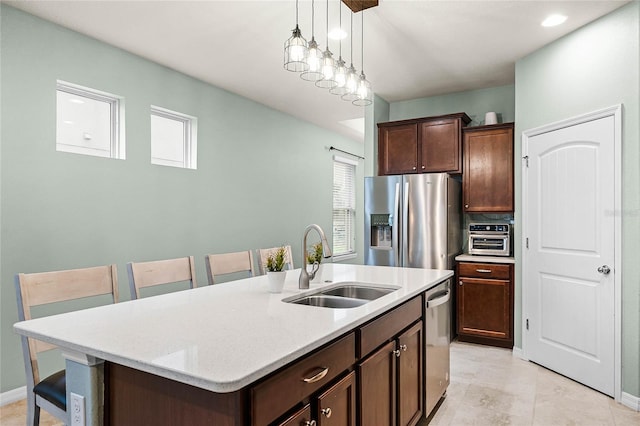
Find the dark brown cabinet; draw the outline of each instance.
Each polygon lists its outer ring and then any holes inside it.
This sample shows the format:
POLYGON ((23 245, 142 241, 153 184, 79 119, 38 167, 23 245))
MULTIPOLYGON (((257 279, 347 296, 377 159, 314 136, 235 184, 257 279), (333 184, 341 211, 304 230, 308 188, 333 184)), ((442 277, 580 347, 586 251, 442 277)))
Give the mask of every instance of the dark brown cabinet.
POLYGON ((398 349, 400 352, 398 358, 398 403, 397 408, 399 424, 401 426, 417 424, 420 419, 423 412, 423 367, 422 362, 424 354, 424 340, 422 322, 419 322, 398 337, 398 349))
POLYGON ((457 326, 458 340, 510 348, 513 347, 513 264, 507 264, 460 262, 457 266, 458 283, 457 290, 457 326))
POLYGON ((294 407, 300 402, 316 393, 320 392, 342 373, 350 368, 356 362, 355 349, 355 336, 353 332, 346 336, 291 365, 251 389, 252 425, 263 425, 270 424, 294 407))
POLYGON ((443 172, 456 173, 462 173, 462 158, 461 131, 464 126, 470 122, 470 118, 464 113, 383 123, 378 124, 379 135, 378 146, 378 175, 443 172))
POLYGON ((387 343, 362 362, 359 366, 360 388, 359 386, 361 424, 383 424, 404 426, 417 424, 423 414, 423 331, 422 322, 418 322, 401 334, 394 340, 387 343))
POLYGON ((293 414, 288 418, 285 421, 281 422, 279 426, 315 426, 318 424, 311 418, 311 407, 309 403, 301 409, 293 414))
POLYGON ((513 154, 513 123, 472 127, 463 129, 464 153, 463 195, 465 212, 510 212, 514 211, 513 154))
POLYGON ((316 417, 318 426, 356 426, 356 382, 355 373, 353 371, 336 384, 331 387, 317 398, 317 410, 316 417))

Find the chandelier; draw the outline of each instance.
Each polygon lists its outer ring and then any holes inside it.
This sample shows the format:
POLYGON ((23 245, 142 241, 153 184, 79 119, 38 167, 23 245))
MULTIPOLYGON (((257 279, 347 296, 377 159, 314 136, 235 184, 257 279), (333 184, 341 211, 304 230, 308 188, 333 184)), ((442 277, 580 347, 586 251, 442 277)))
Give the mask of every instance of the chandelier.
POLYGON ((364 71, 364 10, 378 5, 378 0, 340 0, 340 29, 342 29, 342 2, 351 10, 350 59, 350 64, 348 68, 342 56, 342 42, 340 38, 338 61, 334 59, 329 47, 329 0, 326 0, 326 45, 324 51, 319 47, 315 39, 315 0, 311 0, 311 38, 309 42, 304 38, 298 24, 299 0, 296 0, 296 24, 291 36, 284 44, 284 68, 289 71, 298 73, 303 80, 314 82, 317 87, 327 89, 331 94, 339 95, 342 100, 350 102, 357 106, 366 106, 372 103, 373 95, 371 84, 366 78, 364 71), (353 64, 353 13, 361 12, 361 70, 359 75, 353 64))

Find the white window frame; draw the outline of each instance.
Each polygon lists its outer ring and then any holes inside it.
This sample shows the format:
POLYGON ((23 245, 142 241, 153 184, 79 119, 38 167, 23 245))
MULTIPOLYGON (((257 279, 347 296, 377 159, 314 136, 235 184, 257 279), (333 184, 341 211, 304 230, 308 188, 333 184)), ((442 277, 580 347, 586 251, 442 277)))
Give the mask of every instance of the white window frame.
MULTIPOLYGON (((107 158, 120 159, 125 159, 126 148, 125 143, 125 122, 124 99, 123 97, 61 80, 57 80, 56 89, 56 94, 60 91, 89 99, 107 103, 109 104, 111 120, 110 121, 110 156, 107 158)), ((70 146, 67 144, 60 144, 56 137, 56 150, 60 152, 72 152, 67 149, 59 149, 59 145, 70 146)), ((93 154, 79 152, 75 152, 82 155, 91 155, 93 154)))
MULTIPOLYGON (((153 164, 171 167, 180 167, 188 169, 197 169, 197 117, 192 116, 157 106, 151 104, 151 116, 155 116, 183 123, 184 128, 183 141, 183 156, 184 160, 182 166, 173 166, 156 162, 154 162, 154 158, 151 154, 151 163, 153 164)), ((151 148, 154 143, 152 139, 151 144, 151 148)))
POLYGON ((333 202, 332 214, 333 248, 334 259, 338 261, 356 257, 356 208, 357 204, 356 199, 356 169, 358 162, 339 156, 333 156, 333 179, 332 204, 333 202), (351 188, 352 193, 342 198, 351 197, 351 207, 342 207, 336 208, 336 197, 338 189, 335 181, 336 167, 340 164, 352 166, 353 171, 351 188), (346 211, 350 212, 351 225, 347 230, 347 235, 344 242, 340 241, 336 237, 336 211, 346 211), (337 251, 336 246, 337 242, 341 243, 347 246, 347 251, 337 251))

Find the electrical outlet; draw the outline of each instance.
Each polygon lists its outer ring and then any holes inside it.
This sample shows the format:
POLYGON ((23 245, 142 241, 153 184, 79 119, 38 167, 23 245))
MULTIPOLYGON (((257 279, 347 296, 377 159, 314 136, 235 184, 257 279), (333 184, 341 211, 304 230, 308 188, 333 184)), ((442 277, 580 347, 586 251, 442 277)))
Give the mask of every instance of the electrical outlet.
POLYGON ((71 418, 71 426, 85 426, 85 400, 84 396, 79 395, 72 392, 70 393, 71 401, 71 409, 69 414, 71 418))

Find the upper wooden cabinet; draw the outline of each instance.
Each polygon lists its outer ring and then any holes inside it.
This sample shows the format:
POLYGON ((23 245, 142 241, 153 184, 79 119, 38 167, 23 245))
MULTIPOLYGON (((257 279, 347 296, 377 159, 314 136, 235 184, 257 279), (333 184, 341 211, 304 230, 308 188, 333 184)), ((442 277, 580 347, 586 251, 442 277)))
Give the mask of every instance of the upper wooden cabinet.
POLYGON ((441 172, 462 173, 461 129, 472 120, 464 113, 457 113, 448 115, 390 122, 378 124, 379 133, 378 154, 378 175, 386 175, 441 172))
POLYGON ((513 174, 514 170, 513 155, 513 123, 500 124, 465 128, 463 131, 464 151, 463 195, 465 212, 512 212, 514 208, 514 191, 513 174))

